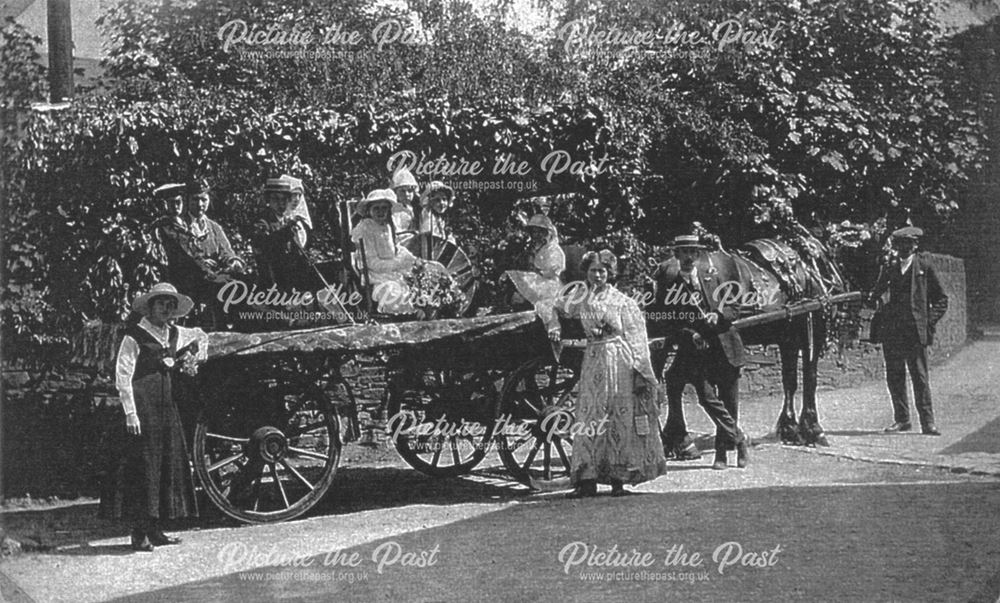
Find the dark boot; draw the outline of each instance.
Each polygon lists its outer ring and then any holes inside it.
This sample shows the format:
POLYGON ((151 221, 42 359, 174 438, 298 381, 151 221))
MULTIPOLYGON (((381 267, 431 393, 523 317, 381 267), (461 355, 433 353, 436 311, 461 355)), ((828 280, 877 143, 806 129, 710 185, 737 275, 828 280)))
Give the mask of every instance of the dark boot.
POLYGON ((142 528, 133 528, 131 535, 131 547, 134 551, 145 552, 151 552, 154 550, 154 546, 151 542, 146 531, 142 528))
POLYGON ((725 449, 721 449, 717 448, 715 452, 715 458, 711 469, 718 470, 725 470, 727 467, 727 453, 725 449))
POLYGON ((149 534, 149 541, 155 546, 175 545, 181 542, 181 538, 167 536, 160 529, 154 529, 149 534))
POLYGON ((573 491, 565 496, 569 499, 576 499, 588 497, 592 497, 597 495, 597 485, 596 480, 581 480, 573 491))
POLYGON ((749 451, 750 443, 749 438, 744 435, 742 440, 737 446, 737 468, 745 468, 749 465, 750 459, 749 451))
POLYGON ((684 461, 697 460, 701 458, 701 454, 694 442, 689 439, 683 448, 678 447, 674 458, 678 461, 684 461))
POLYGON ((611 496, 616 497, 628 496, 631 492, 624 489, 624 486, 623 482, 616 480, 612 480, 611 483, 612 489, 611 496))

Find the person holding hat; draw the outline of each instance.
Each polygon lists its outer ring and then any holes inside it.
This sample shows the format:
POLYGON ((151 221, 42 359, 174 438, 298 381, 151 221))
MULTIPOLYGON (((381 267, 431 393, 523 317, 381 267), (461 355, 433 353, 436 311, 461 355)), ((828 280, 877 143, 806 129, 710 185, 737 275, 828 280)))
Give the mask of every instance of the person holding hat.
POLYGON ((433 181, 426 188, 421 196, 420 203, 421 210, 417 227, 417 233, 429 233, 444 240, 454 240, 446 221, 444 214, 451 208, 454 197, 454 190, 440 181, 433 181))
POLYGON ((254 225, 253 232, 254 245, 258 253, 258 266, 261 283, 265 288, 274 285, 283 290, 295 289, 305 291, 315 284, 311 279, 310 267, 303 248, 307 240, 307 229, 312 227, 305 201, 301 181, 284 174, 279 178, 267 179, 264 189, 265 207, 260 218, 254 225))
MULTIPOLYGON (((617 258, 610 250, 585 253, 580 268, 586 274, 586 293, 579 302, 577 297, 560 308, 560 314, 579 319, 586 335, 587 343, 580 374, 580 394, 573 412, 575 424, 587 427, 574 437, 571 464, 571 481, 575 488, 569 498, 596 496, 598 483, 611 484, 613 497, 625 495, 624 485, 649 481, 665 473, 666 467, 659 431, 656 397, 656 379, 652 369, 644 319, 637 302, 608 283, 617 274, 617 258)), ((552 341, 559 341, 561 336, 558 322, 548 330, 552 341)))
POLYGON ((525 227, 529 235, 533 270, 528 271, 516 270, 505 271, 505 275, 512 281, 521 297, 531 304, 537 304, 544 300, 550 300, 558 296, 563 285, 560 278, 566 267, 565 254, 560 245, 558 231, 550 219, 542 214, 535 214, 527 223, 525 227))
POLYGON ((131 545, 135 551, 152 551, 155 546, 177 544, 179 539, 166 536, 158 525, 159 520, 197 515, 191 472, 173 385, 177 370, 191 371, 207 355, 207 335, 201 330, 175 326, 172 321, 189 313, 194 304, 191 298, 181 294, 170 283, 159 283, 135 299, 131 308, 144 317, 139 322, 128 327, 119 349, 116 364, 116 383, 125 417, 124 448, 120 457, 115 459, 102 493, 99 515, 104 518, 125 520, 132 522, 131 545))
POLYGON ((405 299, 407 288, 403 277, 414 267, 417 258, 407 249, 398 244, 396 233, 396 228, 392 218, 395 211, 399 210, 400 206, 393 191, 388 189, 377 189, 370 192, 365 199, 358 203, 357 213, 364 218, 352 229, 351 238, 358 246, 363 268, 367 273, 369 283, 374 287, 373 296, 380 312, 395 314, 407 314, 415 311, 410 300, 405 299))
POLYGON ((885 432, 903 432, 912 429, 906 382, 906 373, 908 368, 914 391, 915 403, 923 435, 941 435, 935 424, 928 374, 927 347, 932 344, 936 324, 947 311, 948 300, 928 254, 917 252, 919 238, 924 234, 918 227, 908 226, 893 232, 891 240, 894 253, 889 261, 882 269, 868 300, 868 304, 873 304, 887 293, 889 302, 884 303, 873 318, 871 340, 882 344, 887 384, 893 408, 894 422, 885 432))
POLYGON ((421 206, 417 195, 419 188, 418 182, 410 171, 402 167, 393 174, 390 187, 396 198, 397 205, 394 209, 392 218, 399 233, 413 231, 420 222, 421 206))
POLYGON ((718 307, 709 297, 722 284, 717 274, 708 269, 703 275, 696 261, 706 249, 697 235, 681 235, 674 238, 672 245, 677 262, 663 262, 654 275, 656 288, 653 307, 665 317, 657 326, 675 334, 678 345, 677 356, 665 375, 669 415, 661 438, 679 461, 698 458, 700 454, 688 434, 683 414, 682 395, 687 383, 694 385, 699 402, 716 426, 714 469, 724 470, 728 466, 727 451, 735 447, 737 451, 737 466, 744 469, 749 463, 749 443, 738 425, 738 386, 741 368, 745 362, 743 340, 731 323, 737 316, 736 309, 730 306, 718 307))

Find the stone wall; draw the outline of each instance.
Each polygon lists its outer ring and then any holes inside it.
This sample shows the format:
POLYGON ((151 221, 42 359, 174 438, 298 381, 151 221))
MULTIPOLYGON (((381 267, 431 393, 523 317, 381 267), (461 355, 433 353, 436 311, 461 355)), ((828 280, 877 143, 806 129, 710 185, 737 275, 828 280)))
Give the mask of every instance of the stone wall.
MULTIPOLYGON (((931 260, 949 300, 948 310, 937 326, 934 344, 929 351, 931 362, 941 362, 962 347, 966 341, 968 321, 964 260, 942 254, 931 254, 931 260)), ((820 359, 818 371, 818 388, 822 390, 853 386, 874 379, 881 379, 883 374, 883 362, 880 347, 864 341, 848 342, 840 354, 829 352, 820 359)), ((776 394, 782 391, 780 359, 777 346, 748 348, 754 359, 763 361, 745 368, 741 383, 741 392, 752 393, 776 394)))

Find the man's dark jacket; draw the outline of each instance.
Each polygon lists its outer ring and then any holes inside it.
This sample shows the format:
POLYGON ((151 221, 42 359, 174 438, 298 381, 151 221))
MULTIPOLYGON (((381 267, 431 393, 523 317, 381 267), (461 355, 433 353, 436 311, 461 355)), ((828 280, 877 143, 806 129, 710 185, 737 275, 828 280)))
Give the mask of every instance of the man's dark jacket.
POLYGON ((709 325, 704 318, 698 318, 692 321, 686 315, 699 312, 699 307, 683 303, 665 304, 668 290, 672 288, 684 290, 687 286, 677 268, 677 263, 668 261, 661 264, 653 275, 656 287, 652 311, 666 313, 673 312, 675 318, 651 321, 654 335, 678 335, 677 340, 683 349, 689 342, 694 332, 698 333, 711 348, 719 346, 730 366, 739 367, 745 365, 745 353, 743 343, 738 331, 732 327, 732 321, 737 318, 737 311, 729 305, 719 309, 718 304, 713 298, 713 294, 722 283, 718 275, 710 273, 698 267, 698 275, 704 300, 701 310, 705 312, 714 311, 720 315, 716 325, 709 325))
MULTIPOLYGON (((900 259, 895 259, 883 267, 872 293, 873 299, 880 297, 889 290, 894 278, 910 278, 910 310, 917 328, 917 333, 921 345, 927 346, 932 344, 936 324, 946 312, 948 305, 948 297, 944 292, 928 253, 921 252, 916 254, 907 274, 900 274, 900 259)), ((883 306, 873 319, 870 339, 874 342, 884 342, 887 335, 885 326, 890 322, 885 313, 891 310, 893 306, 891 302, 883 306)))

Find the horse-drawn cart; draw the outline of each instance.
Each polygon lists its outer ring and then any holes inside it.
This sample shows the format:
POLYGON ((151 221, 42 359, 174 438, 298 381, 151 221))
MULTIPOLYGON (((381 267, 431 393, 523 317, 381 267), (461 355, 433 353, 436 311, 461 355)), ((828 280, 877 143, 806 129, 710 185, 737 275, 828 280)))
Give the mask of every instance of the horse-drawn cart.
MULTIPOLYGON (((387 357, 386 430, 402 457, 415 468, 433 476, 455 476, 471 471, 487 454, 503 404, 500 394, 527 359, 542 364, 553 355, 543 328, 533 312, 474 318, 326 327, 305 330, 254 334, 222 332, 210 333, 209 356, 198 376, 203 408, 194 433, 193 458, 196 471, 209 498, 225 513, 240 520, 255 522, 279 521, 297 516, 312 507, 332 485, 343 444, 342 424, 356 428, 357 403, 341 368, 358 354, 384 353, 387 357)), ((508 423, 503 428, 509 432, 524 430, 508 423)))

